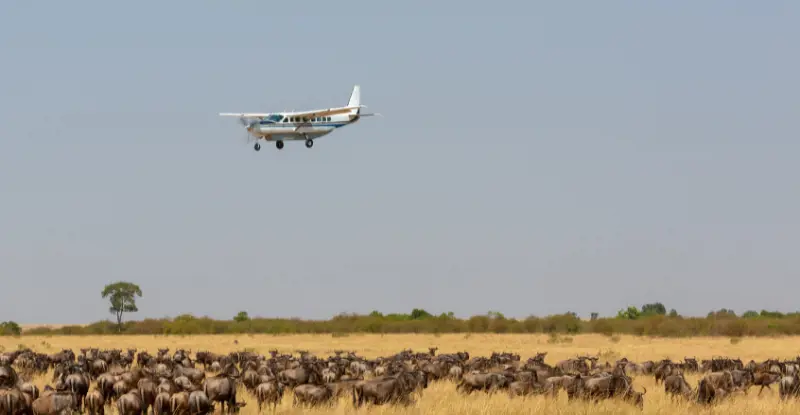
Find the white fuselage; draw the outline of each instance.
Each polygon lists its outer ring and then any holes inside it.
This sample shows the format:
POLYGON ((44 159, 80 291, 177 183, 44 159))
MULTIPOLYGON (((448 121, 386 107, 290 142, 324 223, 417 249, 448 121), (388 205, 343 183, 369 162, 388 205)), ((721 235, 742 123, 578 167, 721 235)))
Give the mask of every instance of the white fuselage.
POLYGON ((315 139, 328 134, 336 129, 355 122, 360 118, 357 113, 331 115, 324 117, 309 118, 300 116, 296 117, 291 113, 277 113, 262 118, 248 127, 248 132, 255 137, 264 139, 268 141, 282 141, 315 139))

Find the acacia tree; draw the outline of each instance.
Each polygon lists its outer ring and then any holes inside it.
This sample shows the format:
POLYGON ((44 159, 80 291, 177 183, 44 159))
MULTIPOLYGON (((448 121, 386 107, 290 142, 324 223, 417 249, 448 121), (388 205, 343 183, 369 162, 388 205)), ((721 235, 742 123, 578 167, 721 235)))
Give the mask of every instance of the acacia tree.
POLYGON ((109 298, 111 306, 109 312, 116 315, 119 332, 122 330, 122 317, 124 312, 138 312, 136 304, 135 297, 142 297, 142 292, 139 286, 133 283, 120 281, 106 285, 102 292, 102 298, 109 298))

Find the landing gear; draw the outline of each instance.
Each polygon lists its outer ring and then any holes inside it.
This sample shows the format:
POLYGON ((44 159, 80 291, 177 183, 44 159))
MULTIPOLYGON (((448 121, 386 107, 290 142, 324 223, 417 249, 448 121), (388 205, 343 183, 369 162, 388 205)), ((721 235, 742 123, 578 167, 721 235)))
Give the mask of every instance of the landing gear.
POLYGON ((259 151, 261 147, 261 145, 260 144, 256 142, 254 146, 254 150, 257 151, 259 151))
POLYGON ((277 149, 281 150, 284 146, 284 145, 283 141, 279 140, 280 141, 276 141, 276 145, 277 149))
POLYGON ((312 139, 307 139, 305 142, 305 144, 307 148, 311 148, 313 145, 314 144, 312 139))

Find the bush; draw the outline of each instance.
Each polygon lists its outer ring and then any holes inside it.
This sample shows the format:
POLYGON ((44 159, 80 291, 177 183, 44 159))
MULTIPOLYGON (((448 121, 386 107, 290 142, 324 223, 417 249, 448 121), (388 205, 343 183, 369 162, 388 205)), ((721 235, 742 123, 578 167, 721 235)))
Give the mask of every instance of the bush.
MULTIPOLYGON (((721 336, 730 337, 792 335, 800 334, 800 313, 783 314, 774 312, 744 313, 740 318, 730 310, 718 310, 705 317, 683 317, 676 315, 658 313, 651 315, 635 313, 636 307, 622 309, 619 317, 596 317, 592 320, 582 320, 572 312, 544 317, 531 316, 522 320, 506 317, 496 311, 463 319, 455 317, 452 313, 431 314, 420 308, 408 314, 385 314, 375 311, 367 315, 341 314, 327 320, 314 320, 263 318, 236 318, 232 320, 220 320, 184 314, 171 319, 151 319, 124 322, 122 334, 150 335, 239 334, 329 334, 344 335, 350 333, 421 333, 434 334, 457 333, 540 333, 556 335, 570 335, 580 333, 596 333, 608 336, 637 335, 660 337, 721 336)), ((43 327, 26 331, 24 335, 118 335, 116 324, 106 320, 83 326, 66 326, 56 329, 43 327)), ((0 335, 18 335, 22 332, 15 322, 0 323, 0 335)))
POLYGON ((17 336, 21 335, 22 331, 20 326, 16 322, 10 321, 7 321, 0 323, 0 335, 5 336, 17 336))

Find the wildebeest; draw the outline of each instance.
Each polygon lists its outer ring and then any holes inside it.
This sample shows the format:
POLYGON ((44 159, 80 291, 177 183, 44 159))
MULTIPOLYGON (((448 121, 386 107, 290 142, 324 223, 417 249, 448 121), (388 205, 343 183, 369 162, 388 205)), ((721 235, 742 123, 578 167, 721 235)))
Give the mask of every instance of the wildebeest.
POLYGON ((85 407, 90 415, 104 415, 105 411, 105 401, 101 392, 97 389, 93 389, 88 392, 85 398, 85 407))
POLYGON ((664 380, 665 393, 673 399, 681 396, 688 399, 692 397, 693 391, 692 389, 686 380, 683 374, 668 375, 664 380))
POLYGON ((275 379, 269 382, 260 383, 255 389, 254 393, 257 400, 259 413, 262 409, 262 406, 266 403, 273 406, 273 411, 276 410, 277 406, 284 394, 285 389, 284 385, 275 379))
POLYGON ((235 412, 237 408, 236 403, 236 380, 231 374, 231 365, 222 373, 205 379, 203 386, 203 391, 211 402, 221 402, 222 410, 225 413, 226 403, 229 413, 235 412))
POLYGON ((46 390, 40 397, 33 401, 31 407, 33 415, 66 415, 70 414, 78 409, 78 403, 76 395, 69 391, 60 391, 46 390))
POLYGON ((771 389, 770 385, 779 381, 782 377, 781 373, 775 372, 760 372, 753 375, 753 386, 760 386, 758 395, 760 395, 764 388, 771 389))
POLYGON ((119 415, 139 415, 143 413, 144 403, 138 389, 133 389, 118 398, 116 404, 119 415))
POLYGON ((8 415, 21 415, 29 413, 28 403, 26 398, 21 390, 16 388, 0 388, 0 413, 8 415))
POLYGON ((416 380, 413 374, 406 372, 402 372, 393 376, 357 382, 353 387, 352 396, 354 405, 358 407, 367 402, 378 405, 391 402, 396 403, 402 403, 406 404, 410 403, 410 395, 415 388, 416 380))
POLYGON ((333 390, 330 385, 326 384, 321 385, 309 384, 303 384, 295 387, 293 391, 293 405, 298 405, 303 406, 307 405, 316 406, 324 404, 331 404, 333 401, 333 390))
POLYGON ((499 373, 482 373, 475 371, 464 374, 456 387, 458 391, 470 393, 477 390, 494 391, 504 388, 509 384, 507 377, 499 373))
POLYGON ((785 376, 780 380, 779 387, 779 393, 782 400, 788 399, 790 397, 800 397, 800 374, 796 373, 789 376, 785 376))
MULTIPOLYGON (((189 415, 205 415, 210 413, 214 411, 214 408, 209 398, 205 392, 197 390, 190 393, 188 401, 189 415)), ((233 408, 229 408, 229 411, 233 412, 233 408)))

